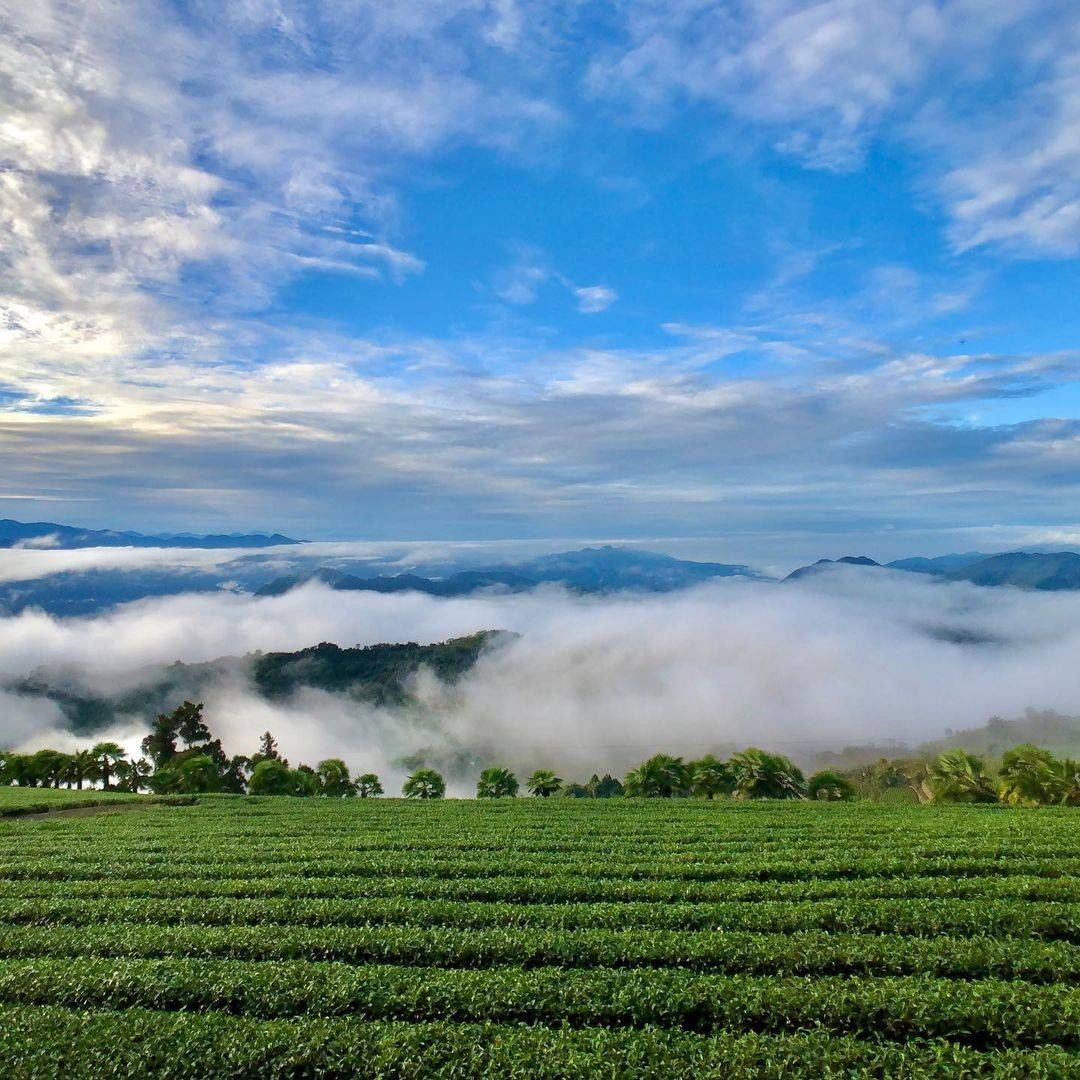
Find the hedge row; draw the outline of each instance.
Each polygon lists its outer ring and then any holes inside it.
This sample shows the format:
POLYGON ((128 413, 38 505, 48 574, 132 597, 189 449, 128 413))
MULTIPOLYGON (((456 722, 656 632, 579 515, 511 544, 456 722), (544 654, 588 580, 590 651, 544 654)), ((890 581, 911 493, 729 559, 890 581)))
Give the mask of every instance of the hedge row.
POLYGON ((346 928, 155 926, 116 924, 90 927, 61 926, 0 928, 0 958, 194 958, 246 961, 310 960, 479 969, 498 966, 585 968, 674 968, 718 972, 805 975, 844 974, 929 974, 951 979, 1008 978, 1047 983, 1076 983, 1080 964, 1080 947, 1068 943, 982 938, 906 938, 888 934, 854 935, 814 931, 772 934, 605 930, 473 930, 410 927, 346 928))
POLYGON ((0 922, 16 925, 106 925, 116 923, 143 923, 153 925, 253 926, 269 924, 292 927, 417 926, 476 928, 640 929, 681 931, 724 930, 787 932, 816 929, 838 932, 879 933, 928 937, 938 935, 1012 937, 1080 941, 1080 904, 1021 900, 879 899, 691 903, 605 902, 530 904, 416 899, 412 897, 363 899, 203 898, 160 899, 0 899, 0 922))
POLYGON ((345 1080, 359 1075, 396 1080, 420 1080, 431 1077, 561 1078, 587 1075, 629 1079, 647 1075, 687 1080, 752 1076, 767 1080, 788 1080, 792 1075, 887 1077, 955 1077, 1044 1080, 1077 1074, 1080 1056, 1057 1047, 982 1052, 939 1040, 905 1044, 878 1043, 823 1034, 700 1036, 679 1031, 552 1028, 490 1024, 363 1022, 349 1020, 261 1021, 218 1014, 162 1013, 133 1010, 118 1013, 18 1007, 0 1011, 0 1073, 15 1078, 54 1076, 107 1076, 116 1080, 141 1080, 148 1075, 173 1080, 210 1076, 230 1080, 258 1076, 270 1080, 318 1075, 323 1080, 345 1080))

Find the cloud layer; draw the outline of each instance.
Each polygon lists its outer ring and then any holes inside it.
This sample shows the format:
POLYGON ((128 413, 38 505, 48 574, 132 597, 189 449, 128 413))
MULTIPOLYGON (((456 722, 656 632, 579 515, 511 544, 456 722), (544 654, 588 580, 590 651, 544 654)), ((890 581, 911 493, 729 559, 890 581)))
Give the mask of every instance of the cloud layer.
MULTIPOLYGON (((312 760, 337 752, 365 768, 375 761, 397 779, 391 763, 401 754, 425 747, 467 747, 523 768, 552 763, 572 773, 621 768, 659 749, 689 754, 750 743, 774 745, 798 753, 887 738, 915 741, 1033 707, 1080 710, 1080 674, 1069 660, 1080 643, 1080 602, 1075 595, 981 589, 885 572, 839 571, 795 586, 727 581, 677 595, 588 599, 549 589, 521 595, 441 600, 414 594, 331 594, 317 584, 268 601, 232 596, 191 596, 133 604, 99 618, 61 622, 34 613, 0 621, 0 678, 7 680, 41 665, 85 664, 95 685, 112 691, 146 675, 145 665, 304 646, 322 640, 366 644, 384 641, 436 641, 490 627, 514 630, 523 636, 488 653, 468 676, 452 688, 422 676, 415 688, 423 719, 311 691, 272 706, 241 683, 216 690, 207 699, 208 719, 235 753, 250 748, 268 726, 291 758, 312 760), (958 645, 942 638, 960 630, 986 643, 958 645)), ((9 698, 0 742, 73 741, 55 735, 56 710, 9 698)), ((119 734, 135 746, 139 732, 129 724, 119 734)))
MULTIPOLYGON (((962 0, 787 0, 601 5, 507 0, 208 4, 132 1, 0 3, 0 436, 12 509, 52 508, 100 524, 213 528, 224 520, 327 536, 636 535, 821 528, 838 521, 849 531, 1071 525, 1080 441, 1072 400, 1075 348, 967 348, 964 326, 939 336, 939 321, 966 311, 995 267, 1017 258, 1074 258, 1080 251, 1080 13, 1054 0, 991 5, 962 0), (707 295, 716 320, 692 324, 649 306, 666 285, 662 266, 631 295, 619 277, 626 206, 669 207, 683 198, 676 179, 649 171, 670 145, 672 160, 726 161, 789 229, 771 253, 776 273, 742 303, 707 295), (859 241, 806 242, 815 188, 780 185, 778 167, 807 175, 858 173, 875 154, 903 159, 929 249, 946 251, 940 270, 888 263, 834 284, 831 303, 801 304, 797 288, 859 241), (582 200, 579 213, 603 220, 606 244, 583 255, 552 208, 522 201, 491 267, 466 223, 432 209, 434 242, 417 246, 415 220, 461 160, 485 163, 469 199, 498 216, 501 183, 554 174, 547 201, 582 200), (471 277, 479 317, 454 309, 432 331, 427 315, 451 279, 471 277), (320 289, 369 279, 371 300, 346 299, 326 320, 320 289), (437 284, 399 320, 381 321, 381 310, 430 275, 437 284), (554 330, 541 310, 541 293, 557 294, 569 323, 554 330), (533 249, 512 233, 536 214, 547 250, 533 249), (528 252, 506 268, 506 251, 528 252)), ((651 238, 634 257, 667 243, 689 248, 731 193, 719 182, 682 235, 651 238)), ((714 262, 733 257, 718 229, 714 262)))

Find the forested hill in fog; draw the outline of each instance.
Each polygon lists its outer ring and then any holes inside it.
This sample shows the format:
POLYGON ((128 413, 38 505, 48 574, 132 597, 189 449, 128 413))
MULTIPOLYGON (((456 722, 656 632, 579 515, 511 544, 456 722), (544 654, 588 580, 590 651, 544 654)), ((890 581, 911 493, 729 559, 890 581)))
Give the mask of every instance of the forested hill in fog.
POLYGON ((146 668, 141 676, 124 680, 130 688, 112 695, 94 689, 87 673, 74 666, 57 669, 41 669, 2 687, 20 695, 49 700, 59 707, 70 729, 82 735, 104 730, 123 717, 148 721, 186 699, 201 700, 212 689, 238 682, 265 700, 283 700, 304 687, 346 695, 356 701, 382 706, 401 706, 409 703, 408 680, 424 666, 439 678, 451 683, 471 668, 483 650, 513 636, 500 631, 489 631, 430 645, 405 643, 346 648, 328 642, 293 652, 258 653, 243 657, 225 657, 204 663, 182 663, 146 668))

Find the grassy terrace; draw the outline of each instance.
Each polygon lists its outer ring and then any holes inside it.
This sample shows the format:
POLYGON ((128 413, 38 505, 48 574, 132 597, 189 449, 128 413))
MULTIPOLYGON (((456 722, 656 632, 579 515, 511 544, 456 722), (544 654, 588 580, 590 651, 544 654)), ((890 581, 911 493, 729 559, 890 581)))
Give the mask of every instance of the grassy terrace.
MULTIPOLYGON (((340 801, 209 796, 190 807, 146 803, 138 812, 0 819, 0 1074, 7 1076, 665 1075, 1080 1076, 1080 811, 679 800, 340 801)), ((0 789, 0 807, 36 797, 77 800, 102 793, 0 789)))

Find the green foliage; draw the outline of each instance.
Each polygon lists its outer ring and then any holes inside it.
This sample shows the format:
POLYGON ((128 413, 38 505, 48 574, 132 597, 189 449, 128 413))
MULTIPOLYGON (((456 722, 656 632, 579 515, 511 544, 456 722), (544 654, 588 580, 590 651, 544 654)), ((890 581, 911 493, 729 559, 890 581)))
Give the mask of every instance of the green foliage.
POLYGON ((40 785, 44 787, 58 787, 65 775, 69 756, 51 749, 42 749, 30 756, 24 773, 24 777, 34 785, 40 785))
POLYGON ((1004 753, 999 773, 1001 784, 1001 801, 1009 805, 1034 806, 1058 804, 1080 806, 1080 763, 1069 759, 1058 759, 1050 752, 1025 743, 1004 753))
POLYGON ((104 790, 110 790, 112 786, 112 778, 119 764, 126 759, 126 752, 117 742, 104 741, 96 744, 90 752, 96 761, 104 790))
POLYGON ((802 771, 784 755, 770 753, 756 748, 749 748, 743 752, 733 755, 729 763, 733 779, 733 793, 736 797, 746 799, 795 799, 804 797, 806 785, 802 771))
POLYGON ((490 798, 513 797, 517 795, 519 788, 519 783, 515 775, 508 769, 501 767, 491 767, 482 771, 477 787, 477 798, 490 798))
POLYGON ((618 779, 607 773, 600 777, 594 773, 586 786, 586 790, 589 797, 598 798, 610 798, 624 795, 624 789, 622 784, 618 779))
POLYGON ((855 787, 845 778, 837 772, 830 770, 821 770, 813 775, 807 784, 806 793, 808 798, 819 801, 828 801, 833 802, 854 800, 856 796, 855 787))
POLYGON ((998 801, 998 792, 981 759, 962 750, 949 750, 939 755, 929 770, 928 782, 935 802, 964 803, 989 803, 998 801))
POLYGON ((426 800, 443 798, 445 794, 445 783, 442 776, 435 770, 430 768, 419 768, 406 779, 402 789, 403 795, 407 798, 426 800))
POLYGON ((275 758, 267 758, 255 764, 248 786, 248 792, 252 795, 292 795, 295 787, 295 780, 292 772, 285 763, 275 758))
POLYGON ((355 794, 361 798, 375 797, 384 794, 383 788, 377 775, 369 772, 360 775, 357 779, 355 785, 355 794))
MULTIPOLYGON (((456 800, 409 808, 394 800, 234 800, 211 795, 190 806, 7 823, 0 827, 0 1067, 4 1075, 151 1076, 532 1075, 793 1076, 1072 1076, 1080 1062, 1080 838, 1074 809, 1058 806, 1023 817, 978 806, 907 807, 700 799, 508 800, 496 809, 456 800)), ((77 805, 81 796, 52 789, 9 787, 3 798, 77 805)), ((148 801, 102 792, 89 801, 148 801)))
POLYGON ((210 732, 203 718, 203 704, 186 701, 173 713, 176 734, 188 749, 211 740, 210 732))
POLYGON ((137 793, 148 787, 152 774, 152 769, 149 762, 144 758, 139 758, 133 761, 129 759, 117 761, 116 774, 118 779, 117 790, 132 793, 137 793))
POLYGON ((578 798, 609 798, 621 796, 625 793, 622 782, 608 773, 601 777, 594 773, 586 784, 572 783, 565 784, 562 790, 563 797, 578 798))
POLYGON ((256 764, 264 760, 281 760, 288 766, 288 761, 283 759, 279 751, 278 743, 270 731, 265 731, 260 738, 259 750, 252 760, 256 764))
POLYGON ((158 794, 190 794, 214 792, 220 790, 220 773, 217 765, 211 756, 203 753, 187 752, 171 759, 170 763, 155 771, 150 780, 151 789, 158 794))
POLYGON ((343 760, 336 758, 322 760, 318 766, 318 773, 322 794, 328 797, 335 798, 350 797, 356 794, 356 788, 351 780, 348 767, 343 760))
POLYGON ((252 672, 253 683, 259 692, 272 699, 287 698, 303 685, 337 693, 346 692, 379 705, 401 705, 408 702, 408 680, 423 666, 443 681, 452 682, 471 668, 492 635, 481 633, 432 645, 420 645, 415 643, 387 644, 343 649, 334 643, 325 643, 293 653, 267 653, 255 657, 252 672))
POLYGON ((629 772, 623 782, 625 794, 629 796, 670 798, 689 794, 691 783, 690 771, 681 758, 659 753, 650 758, 629 772))
POLYGON ((81 790, 85 781, 92 781, 98 778, 100 770, 100 764, 91 751, 80 748, 69 755, 64 767, 64 780, 70 783, 74 783, 77 789, 81 790))
POLYGON ((309 766, 302 764, 296 768, 291 770, 292 780, 292 789, 290 794, 299 797, 312 797, 321 794, 321 783, 318 773, 309 766))
POLYGON ((703 1077, 751 1077, 774 1080, 800 1076, 1061 1078, 1074 1075, 1079 1061, 1075 1051, 1054 1045, 986 1050, 942 1040, 881 1042, 816 1030, 775 1033, 736 1030, 708 1037, 691 1030, 653 1025, 644 1028, 449 1021, 438 1019, 357 1021, 354 1017, 269 1019, 214 1010, 195 1012, 134 1008, 121 1013, 58 1007, 13 1005, 0 1011, 0 1067, 10 1076, 25 1076, 24 1063, 33 1060, 39 1076, 107 1076, 116 1080, 145 1080, 149 1061, 161 1077, 275 1077, 369 1075, 383 1077, 526 1077, 664 1076, 676 1080, 698 1080, 703 1077))
POLYGON ((688 764, 692 793, 711 799, 718 795, 731 793, 734 788, 735 778, 731 766, 712 755, 707 755, 688 764))
POLYGON ((181 738, 189 749, 197 743, 209 741, 210 733, 203 720, 203 704, 185 700, 170 714, 159 714, 154 721, 151 732, 142 740, 141 749, 151 760, 156 768, 169 764, 178 753, 177 740, 181 738))
POLYGON ((556 794, 562 789, 563 782, 551 769, 537 769, 528 779, 526 783, 527 790, 534 796, 546 798, 556 794))

